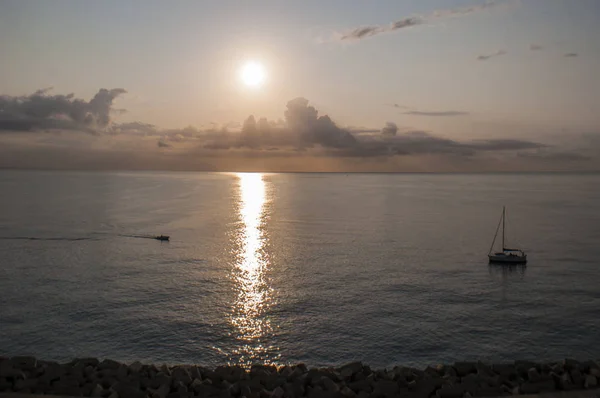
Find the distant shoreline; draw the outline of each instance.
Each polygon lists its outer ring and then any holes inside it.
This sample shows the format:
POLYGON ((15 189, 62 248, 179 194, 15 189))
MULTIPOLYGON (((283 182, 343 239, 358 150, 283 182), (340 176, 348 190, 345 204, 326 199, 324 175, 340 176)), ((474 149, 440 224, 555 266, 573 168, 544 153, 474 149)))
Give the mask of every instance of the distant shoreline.
POLYGON ((357 175, 593 175, 600 174, 600 170, 584 170, 580 171, 566 170, 526 171, 473 171, 465 172, 443 171, 346 171, 253 171, 229 171, 225 170, 221 171, 209 170, 174 170, 152 169, 82 169, 55 168, 49 169, 17 167, 0 167, 0 172, 7 171, 32 172, 47 172, 96 173, 187 173, 216 174, 254 173, 261 174, 323 174, 342 175, 346 174, 357 175))
POLYGON ((193 365, 154 365, 137 362, 127 365, 110 359, 80 358, 61 364, 25 356, 0 359, 0 392, 11 392, 76 396, 151 398, 190 397, 194 396, 228 398, 240 397, 253 398, 297 398, 305 396, 312 398, 426 397, 455 398, 486 396, 520 395, 597 389, 600 382, 600 365, 594 361, 578 361, 571 359, 558 362, 542 363, 518 361, 508 364, 488 364, 480 362, 460 362, 421 369, 399 366, 389 369, 372 369, 359 361, 333 368, 309 368, 303 364, 278 366, 272 365, 254 365, 249 368, 225 365, 212 368, 193 365))

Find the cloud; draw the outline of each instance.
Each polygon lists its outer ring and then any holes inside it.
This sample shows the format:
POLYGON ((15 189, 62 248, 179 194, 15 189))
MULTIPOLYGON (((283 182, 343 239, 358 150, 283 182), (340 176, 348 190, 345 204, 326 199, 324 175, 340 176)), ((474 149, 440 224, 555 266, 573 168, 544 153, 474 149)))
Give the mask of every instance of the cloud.
POLYGON ((432 22, 438 19, 464 16, 486 10, 507 3, 503 1, 488 1, 487 3, 459 8, 442 10, 437 10, 426 16, 417 16, 401 18, 387 25, 376 25, 357 27, 343 33, 339 33, 334 36, 340 41, 359 40, 374 36, 379 34, 392 32, 424 24, 430 21, 432 22))
POLYGON ((398 133, 398 128, 396 124, 392 122, 387 122, 385 126, 382 128, 381 133, 384 136, 394 136, 398 133))
POLYGON ((459 111, 406 111, 408 112, 403 112, 403 114, 417 116, 424 116, 441 117, 445 117, 460 116, 469 115, 469 112, 459 111))
POLYGON ((483 61, 488 60, 488 59, 500 56, 507 54, 508 53, 504 50, 500 50, 496 52, 491 54, 483 55, 479 55, 477 58, 478 60, 483 61))
POLYGON ((543 50, 543 46, 536 44, 531 44, 530 46, 530 50, 533 51, 539 51, 543 50))
POLYGON ((474 149, 485 151, 510 151, 532 149, 541 148, 545 148, 546 145, 528 141, 511 139, 489 139, 487 140, 480 140, 472 141, 468 146, 474 149))
POLYGON ((518 153, 517 156, 523 158, 527 158, 543 160, 561 162, 574 162, 587 161, 592 159, 592 157, 581 154, 573 152, 566 152, 562 151, 556 152, 547 152, 538 151, 534 152, 526 152, 518 153))
POLYGON ((565 57, 578 57, 578 53, 568 53, 563 56, 565 57))
POLYGON ((464 16, 475 13, 480 12, 504 4, 508 4, 507 2, 495 1, 492 0, 485 3, 469 6, 461 7, 453 9, 443 10, 437 10, 432 13, 431 18, 443 18, 460 16, 464 16))
POLYGON ((74 98, 74 94, 64 95, 47 95, 51 88, 44 88, 26 96, 0 96, 0 131, 13 131, 60 130, 77 130, 91 132, 106 128, 110 122, 110 114, 114 100, 120 95, 126 93, 125 89, 118 88, 109 90, 101 88, 90 101, 74 98))
POLYGON ((341 35, 339 40, 357 40, 376 35, 381 33, 390 32, 423 24, 425 22, 421 19, 412 17, 395 21, 388 25, 359 27, 341 35))
MULTIPOLYGON (((271 120, 250 115, 240 124, 220 126, 216 125, 201 129, 191 126, 179 129, 162 129, 151 124, 140 122, 116 123, 109 119, 112 103, 124 90, 101 90, 89 102, 69 96, 49 96, 46 90, 40 90, 30 96, 16 98, 3 96, 2 120, 13 121, 13 128, 8 129, 8 123, 4 123, 5 131, 0 137, 0 167, 103 168, 157 169, 248 170, 252 169, 287 170, 386 170, 396 164, 398 158, 420 158, 431 156, 446 159, 474 159, 487 154, 504 152, 511 156, 524 151, 538 151, 548 147, 542 144, 525 140, 498 139, 460 141, 436 136, 431 132, 412 129, 400 129, 394 122, 388 122, 380 129, 364 127, 356 128, 344 127, 327 115, 322 115, 305 98, 299 97, 288 101, 282 119, 271 120), (98 132, 94 135, 80 133, 91 129, 98 132), (48 133, 47 125, 55 127, 48 133)), ((450 116, 459 111, 422 112, 418 115, 450 116)))

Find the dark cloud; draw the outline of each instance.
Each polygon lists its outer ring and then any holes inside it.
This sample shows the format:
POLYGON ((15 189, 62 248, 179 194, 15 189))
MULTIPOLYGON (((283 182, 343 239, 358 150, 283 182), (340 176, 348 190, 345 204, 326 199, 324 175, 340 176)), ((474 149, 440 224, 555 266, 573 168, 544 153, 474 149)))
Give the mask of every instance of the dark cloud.
POLYGON ((530 149, 543 148, 547 146, 545 145, 533 142, 521 140, 507 139, 491 139, 489 140, 480 140, 474 141, 465 145, 474 149, 482 151, 495 151, 518 150, 525 150, 530 149))
POLYGON ((536 44, 531 44, 530 46, 530 50, 533 51, 539 51, 543 49, 543 46, 536 44))
POLYGON ((396 124, 392 122, 387 122, 385 126, 381 129, 381 134, 385 136, 394 136, 398 133, 398 128, 396 124))
POLYGON ((318 116, 318 111, 312 106, 308 106, 308 100, 304 98, 299 97, 292 100, 287 103, 287 109, 284 114, 288 129, 294 132, 300 139, 302 143, 311 146, 317 144, 325 147, 340 148, 356 145, 357 142, 355 138, 349 131, 337 126, 328 115, 318 116))
POLYGON ((153 135, 158 133, 157 129, 154 125, 138 122, 131 122, 127 123, 114 124, 111 128, 110 132, 115 133, 131 134, 146 135, 153 135))
POLYGON ((390 32, 423 24, 425 22, 419 18, 410 17, 395 21, 388 25, 376 26, 369 26, 356 28, 346 33, 341 35, 340 40, 357 40, 376 35, 381 33, 390 32))
POLYGON ((589 156, 586 156, 578 153, 572 152, 543 152, 537 151, 535 152, 522 152, 517 154, 518 157, 560 162, 572 162, 587 161, 593 159, 589 156))
POLYGON ((29 96, 0 96, 0 130, 17 131, 56 130, 76 130, 92 132, 100 129, 104 129, 109 125, 111 109, 114 99, 127 91, 123 89, 100 89, 96 95, 88 102, 81 99, 76 99, 73 94, 65 95, 47 95, 51 88, 38 90, 29 96))
MULTIPOLYGON (((401 131, 395 123, 387 122, 381 129, 342 127, 327 115, 320 115, 318 111, 307 99, 300 97, 290 100, 287 104, 283 119, 271 120, 249 116, 240 124, 200 129, 190 126, 180 129, 161 129, 151 124, 139 122, 113 123, 109 117, 114 99, 125 90, 100 90, 89 102, 69 96, 49 96, 45 89, 25 97, 1 97, 0 119, 5 130, 3 144, 14 144, 12 148, 23 153, 28 152, 39 154, 45 148, 53 154, 45 159, 71 168, 77 162, 88 167, 103 164, 102 159, 116 162, 124 167, 156 169, 160 165, 172 170, 200 167, 201 159, 208 159, 216 169, 232 169, 245 170, 251 166, 260 168, 261 161, 294 164, 289 170, 302 170, 302 161, 292 159, 318 159, 320 169, 336 170, 335 160, 353 164, 357 171, 365 161, 373 168, 379 162, 388 163, 399 157, 436 156, 470 159, 480 154, 504 151, 512 155, 525 151, 540 151, 545 145, 523 140, 497 140, 460 141, 439 137, 425 131, 401 131), (49 141, 43 136, 25 132, 49 130, 65 131, 60 140, 54 137, 49 141), (94 131, 101 130, 102 134, 92 137, 81 135, 78 131, 94 131), (63 154, 74 152, 72 160, 61 163, 59 153, 63 154), (152 153, 157 157, 157 164, 152 163, 152 153), (89 161, 82 151, 89 153, 89 161), (135 164, 137 158, 143 165, 135 164), (96 142, 103 143, 94 148, 96 142)), ((33 165, 14 154, 1 164, 33 165)), ((420 115, 447 116, 462 114, 457 111, 415 113, 420 115)), ((41 161, 35 165, 48 164, 41 161)))
POLYGON ((483 55, 479 55, 477 58, 477 60, 484 61, 489 59, 507 54, 508 53, 504 50, 500 50, 496 52, 491 54, 483 55))
POLYGON ((368 134, 379 133, 380 129, 364 127, 348 127, 346 128, 351 134, 355 135, 368 134))
POLYGON ((578 57, 578 53, 568 53, 563 56, 565 57, 578 57))
POLYGON ((487 3, 471 6, 445 10, 436 10, 428 16, 418 16, 401 18, 387 25, 375 25, 359 27, 350 30, 344 33, 337 35, 339 40, 358 40, 384 33, 391 32, 424 24, 437 19, 464 16, 486 10, 501 4, 505 4, 505 2, 493 1, 488 1, 487 3))
POLYGON ((460 116, 469 115, 469 112, 459 111, 406 111, 408 112, 403 112, 403 114, 417 116, 424 116, 441 117, 445 117, 460 116))
MULTIPOLYGON (((472 156, 478 153, 495 151, 526 150, 545 147, 541 144, 520 140, 484 140, 463 142, 437 137, 425 131, 412 131, 400 133, 396 124, 388 121, 381 130, 369 129, 351 129, 338 126, 328 115, 319 115, 318 110, 309 104, 307 99, 299 97, 288 102, 283 124, 262 118, 257 120, 252 114, 244 121, 240 132, 216 131, 206 132, 188 129, 187 133, 178 130, 169 132, 169 137, 185 134, 186 140, 191 137, 200 142, 203 150, 213 152, 203 152, 204 156, 215 156, 219 153, 244 153, 246 157, 250 153, 262 153, 266 156, 293 156, 293 153, 308 153, 320 156, 345 157, 365 157, 434 154, 447 154, 463 156, 472 156)), ((435 116, 450 116, 459 111, 431 112, 435 116)), ((165 137, 161 142, 167 142, 165 137)))

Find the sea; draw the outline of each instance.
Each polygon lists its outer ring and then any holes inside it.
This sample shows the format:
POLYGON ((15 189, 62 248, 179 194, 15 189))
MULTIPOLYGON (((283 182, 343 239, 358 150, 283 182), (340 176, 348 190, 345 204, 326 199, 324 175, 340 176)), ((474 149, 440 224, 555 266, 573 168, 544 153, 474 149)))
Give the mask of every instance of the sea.
MULTIPOLYGON (((216 365, 265 363, 333 366, 358 360, 373 367, 419 366, 475 360, 502 362, 517 360, 553 361, 568 357, 590 359, 600 358, 600 174, 303 174, 249 173, 4 171, 0 171, 0 356, 31 355, 48 360, 67 361, 77 357, 109 358, 128 363, 137 360, 151 363, 216 365), (526 267, 491 266, 486 260, 505 205, 506 209, 506 245, 524 249, 530 258, 526 267), (169 243, 152 238, 161 234, 170 235, 169 243)), ((495 247, 501 245, 501 229, 495 247)))

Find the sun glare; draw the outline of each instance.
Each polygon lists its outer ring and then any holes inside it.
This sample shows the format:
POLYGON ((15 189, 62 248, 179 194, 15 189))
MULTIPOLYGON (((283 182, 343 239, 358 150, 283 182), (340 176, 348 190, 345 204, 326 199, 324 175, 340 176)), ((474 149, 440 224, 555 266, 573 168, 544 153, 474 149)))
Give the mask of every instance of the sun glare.
POLYGON ((264 67, 260 63, 254 62, 247 62, 243 67, 241 71, 241 79, 243 83, 247 86, 252 87, 258 87, 262 86, 266 78, 266 73, 264 67))

